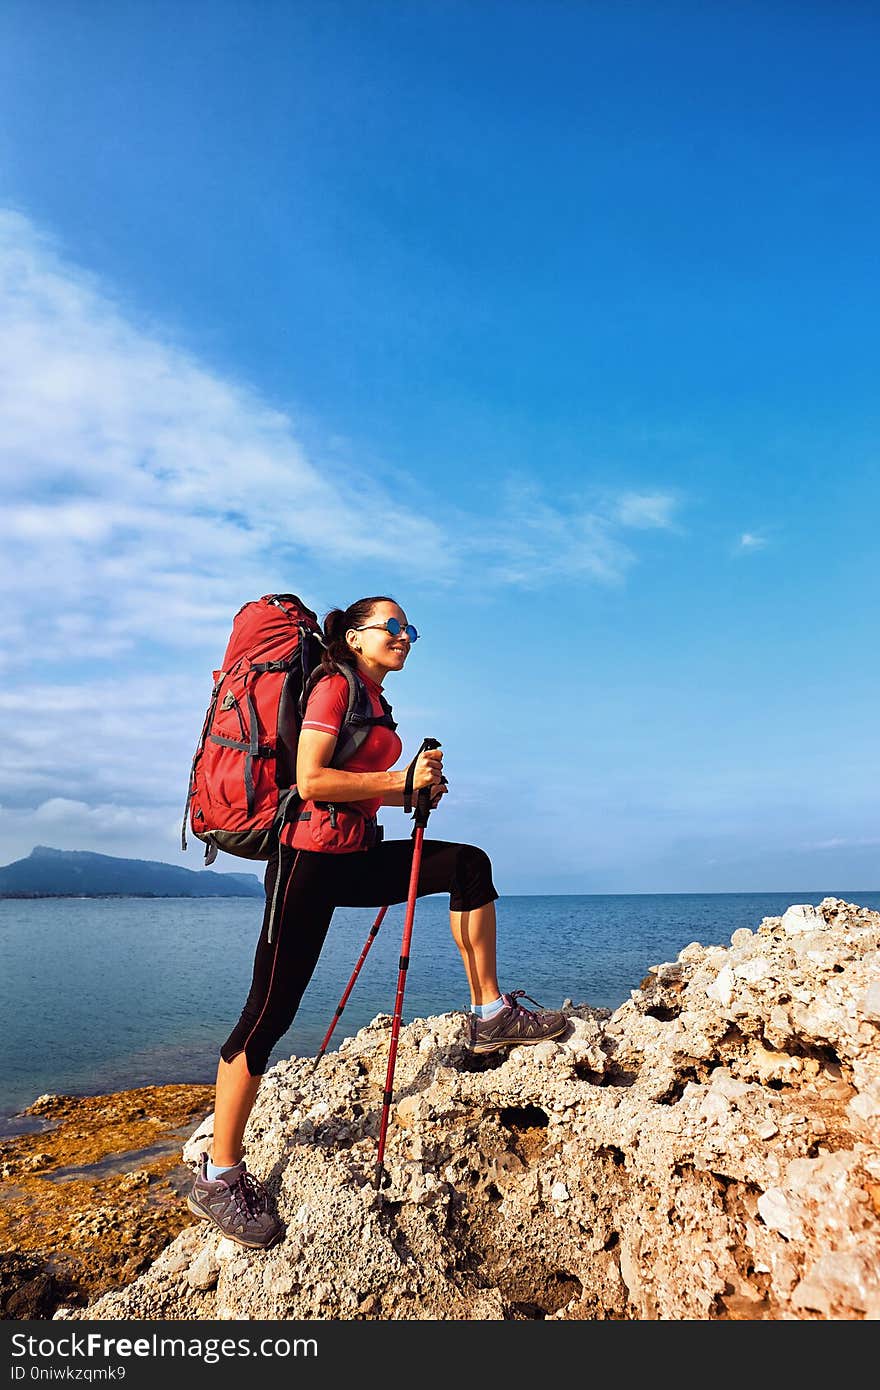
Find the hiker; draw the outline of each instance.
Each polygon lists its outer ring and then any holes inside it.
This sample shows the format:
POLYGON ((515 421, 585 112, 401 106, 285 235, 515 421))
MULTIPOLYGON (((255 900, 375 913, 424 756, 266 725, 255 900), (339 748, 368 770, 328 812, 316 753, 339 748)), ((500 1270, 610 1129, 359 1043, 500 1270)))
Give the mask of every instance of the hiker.
MULTIPOLYGON (((405 807, 406 768, 391 771, 403 748, 382 690, 386 676, 403 669, 419 636, 400 606, 390 597, 374 596, 330 612, 324 622, 323 676, 312 685, 298 739, 295 782, 302 804, 293 821, 283 827, 277 852, 268 861, 265 878, 266 908, 256 953, 251 988, 241 1016, 220 1050, 216 1086, 212 1159, 204 1154, 187 1201, 192 1211, 213 1221, 224 1233, 244 1246, 266 1249, 282 1237, 283 1228, 264 1185, 245 1168, 242 1139, 272 1048, 290 1027, 316 965, 336 906, 379 906, 407 901, 413 857, 413 839, 384 840, 375 816, 381 807, 405 807), (344 663, 354 670, 369 692, 375 718, 367 738, 342 768, 330 766, 347 703, 349 682, 340 671, 344 663)), ((502 992, 496 974, 496 893, 489 856, 477 846, 425 838, 422 847, 417 896, 448 892, 451 932, 460 953, 471 995, 467 1048, 474 1055, 558 1037, 568 1025, 562 1012, 531 1012, 518 1003, 525 991, 502 992)), ((432 810, 447 792, 441 747, 419 752, 412 780, 413 794, 429 788, 432 810)))

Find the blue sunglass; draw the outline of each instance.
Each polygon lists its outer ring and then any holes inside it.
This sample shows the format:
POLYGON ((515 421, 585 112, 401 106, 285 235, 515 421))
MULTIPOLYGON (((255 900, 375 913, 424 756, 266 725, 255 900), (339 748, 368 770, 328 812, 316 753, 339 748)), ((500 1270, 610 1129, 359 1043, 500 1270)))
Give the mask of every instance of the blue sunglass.
POLYGON ((392 636, 398 636, 403 632, 407 637, 412 645, 418 640, 419 634, 416 628, 410 624, 402 625, 395 617, 390 617, 382 623, 366 625, 355 628, 354 631, 373 630, 381 630, 386 631, 392 636))

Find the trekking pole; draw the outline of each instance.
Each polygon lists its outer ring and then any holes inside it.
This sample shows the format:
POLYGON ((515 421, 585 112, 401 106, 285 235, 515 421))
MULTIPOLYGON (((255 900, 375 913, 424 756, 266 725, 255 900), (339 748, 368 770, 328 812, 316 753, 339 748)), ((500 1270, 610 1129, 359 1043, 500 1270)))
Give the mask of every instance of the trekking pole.
POLYGON ((338 1021, 342 1014, 357 977, 388 909, 388 905, 384 905, 380 910, 371 928, 359 958, 346 988, 341 997, 328 1030, 316 1055, 313 1070, 317 1065, 326 1050, 332 1034, 338 1021))
MULTIPOLYGON (((397 1051, 403 1000, 417 893, 424 832, 430 814, 431 787, 420 789, 416 800, 413 856, 400 959, 397 989, 393 1014, 389 1055, 386 1076, 375 1173, 375 1185, 378 1190, 381 1184, 386 1134, 393 1092, 392 1085, 397 1051)), ((435 738, 425 738, 418 753, 441 746, 435 738)), ((405 807, 412 791, 411 780, 405 791, 405 807)), ((408 770, 408 781, 414 775, 415 759, 408 770)))

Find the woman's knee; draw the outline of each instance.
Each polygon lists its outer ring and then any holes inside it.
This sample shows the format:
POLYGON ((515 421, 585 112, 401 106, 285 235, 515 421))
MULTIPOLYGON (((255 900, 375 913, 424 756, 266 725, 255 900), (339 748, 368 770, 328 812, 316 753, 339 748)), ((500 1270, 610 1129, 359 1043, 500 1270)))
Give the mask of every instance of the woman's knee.
POLYGON ((267 1014, 256 1021, 245 1012, 220 1049, 220 1057, 229 1063, 240 1053, 244 1052, 248 1070, 252 1076, 263 1075, 267 1067, 271 1051, 292 1025, 295 1010, 291 1012, 267 1014))
POLYGON ((245 1081, 260 1080, 267 1069, 269 1053, 264 1051, 260 1046, 255 1047, 251 1043, 236 1049, 227 1042, 220 1050, 220 1058, 224 1065, 231 1070, 238 1069, 240 1080, 245 1081))
POLYGON ((456 851, 454 881, 450 897, 450 907, 454 910, 472 910, 496 899, 498 895, 493 882, 491 861, 487 853, 480 847, 469 844, 459 844, 456 851))

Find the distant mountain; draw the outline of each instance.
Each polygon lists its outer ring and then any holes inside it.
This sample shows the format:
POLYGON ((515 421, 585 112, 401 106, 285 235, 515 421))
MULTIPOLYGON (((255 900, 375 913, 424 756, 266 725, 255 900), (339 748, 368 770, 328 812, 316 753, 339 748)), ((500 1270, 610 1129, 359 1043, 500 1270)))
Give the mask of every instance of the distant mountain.
POLYGON ((263 894, 262 879, 253 873, 219 873, 208 870, 195 871, 161 862, 119 858, 85 851, 66 851, 37 845, 29 856, 0 868, 0 897, 88 896, 207 897, 257 897, 263 894))

